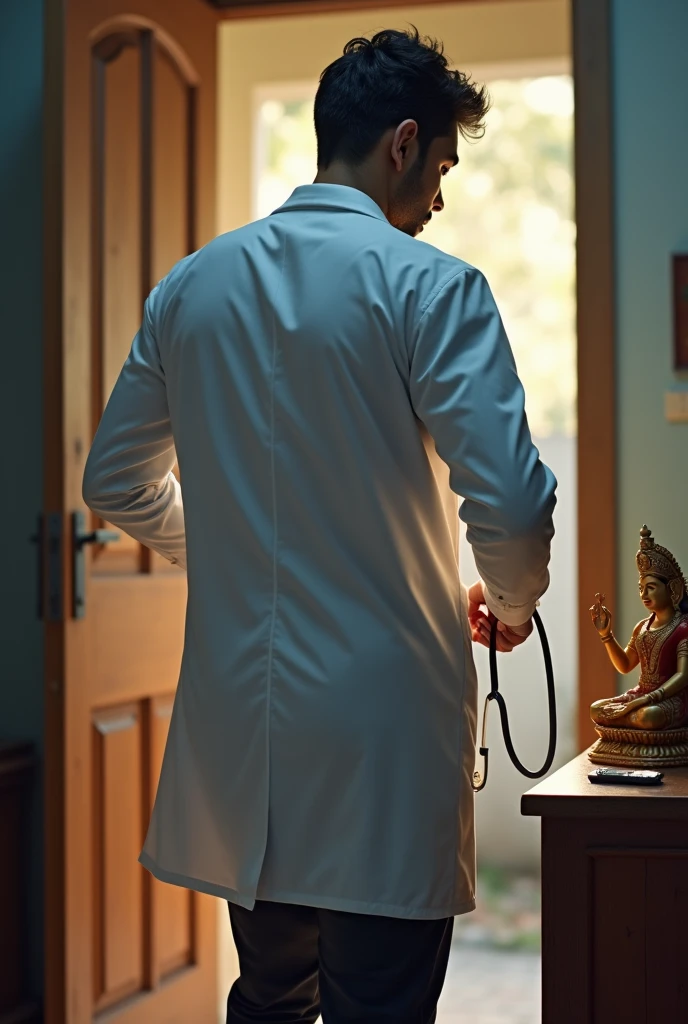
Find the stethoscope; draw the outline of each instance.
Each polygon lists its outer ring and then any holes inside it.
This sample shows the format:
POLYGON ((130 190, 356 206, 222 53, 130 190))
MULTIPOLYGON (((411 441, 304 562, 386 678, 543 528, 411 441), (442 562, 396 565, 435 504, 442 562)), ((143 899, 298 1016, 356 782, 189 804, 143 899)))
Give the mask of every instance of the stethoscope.
POLYGON ((519 772, 528 778, 535 779, 544 776, 551 766, 555 755, 557 734, 556 705, 553 668, 548 640, 539 613, 535 610, 533 617, 541 641, 545 665, 549 716, 549 746, 545 761, 541 769, 537 771, 530 771, 521 762, 517 756, 512 742, 506 705, 503 695, 499 691, 496 642, 498 624, 496 620, 492 623, 490 639, 489 660, 491 689, 487 696, 484 704, 480 754, 484 760, 484 774, 476 770, 473 775, 473 788, 476 793, 480 791, 486 786, 489 763, 489 750, 486 744, 486 736, 489 702, 494 700, 498 702, 504 740, 510 759, 519 772))

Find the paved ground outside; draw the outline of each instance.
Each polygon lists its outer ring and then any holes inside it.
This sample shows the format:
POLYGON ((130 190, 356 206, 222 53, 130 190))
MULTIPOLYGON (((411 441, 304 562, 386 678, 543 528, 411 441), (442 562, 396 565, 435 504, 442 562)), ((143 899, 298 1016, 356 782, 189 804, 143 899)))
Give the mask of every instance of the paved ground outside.
POLYGON ((540 1024, 540 953, 509 951, 485 948, 475 948, 454 942, 445 985, 438 1008, 437 1024, 540 1024))
POLYGON ((476 910, 455 920, 454 937, 446 981, 438 1009, 437 1024, 537 1024, 541 1021, 540 1000, 540 890, 538 877, 482 865, 478 874, 478 897, 476 910))

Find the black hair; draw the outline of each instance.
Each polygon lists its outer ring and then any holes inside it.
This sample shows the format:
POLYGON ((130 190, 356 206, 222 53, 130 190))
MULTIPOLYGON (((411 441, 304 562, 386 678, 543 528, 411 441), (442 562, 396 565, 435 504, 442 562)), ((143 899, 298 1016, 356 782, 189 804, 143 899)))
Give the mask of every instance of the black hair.
POLYGON ((420 35, 415 26, 406 31, 382 30, 369 39, 361 37, 350 40, 344 48, 343 54, 323 71, 315 100, 314 117, 318 148, 318 167, 325 170, 335 158, 353 165, 361 163, 371 152, 385 131, 409 118, 417 121, 420 153, 423 161, 433 139, 447 134, 455 123, 464 138, 482 136, 489 100, 485 87, 478 87, 462 72, 450 69, 441 42, 420 35))

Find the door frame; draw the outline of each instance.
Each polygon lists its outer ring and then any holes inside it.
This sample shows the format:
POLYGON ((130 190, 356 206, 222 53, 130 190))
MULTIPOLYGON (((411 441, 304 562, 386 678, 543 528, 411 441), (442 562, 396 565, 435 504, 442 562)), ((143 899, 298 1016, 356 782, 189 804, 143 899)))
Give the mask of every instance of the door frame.
MULTIPOLYGON (((330 13, 409 6, 419 7, 427 5, 473 3, 483 0, 205 0, 219 11, 222 20, 296 15, 303 14, 330 13)), ((490 2, 509 3, 515 0, 490 0, 490 2)))
MULTIPOLYGON (((63 326, 63 169, 65 30, 61 0, 45 0, 44 4, 43 177, 43 435, 43 518, 56 509, 64 508, 64 485, 62 439, 64 377, 62 364, 63 326)), ((65 900, 64 896, 65 864, 65 720, 63 696, 66 657, 65 632, 60 622, 51 622, 44 618, 44 761, 43 782, 44 804, 44 1016, 46 1024, 60 1018, 54 1015, 66 1004, 65 900)), ((60 581, 63 599, 69 601, 71 582, 66 558, 62 557, 60 581)))
MULTIPOLYGON (((600 692, 616 692, 616 677, 589 625, 587 598, 602 586, 610 604, 615 605, 617 573, 616 523, 615 276, 611 61, 611 0, 571 0, 575 105, 574 128, 577 243, 578 505, 578 746, 583 749, 595 738, 587 709, 600 692)), ((62 348, 63 298, 62 294, 63 252, 62 242, 64 29, 61 0, 45 0, 43 221, 44 225, 44 362, 44 456, 43 475, 45 512, 64 507, 61 443, 63 418, 69 411, 63 404, 62 348)), ((63 831, 65 726, 62 692, 67 651, 61 623, 44 623, 45 654, 44 695, 45 712, 45 827, 50 855, 45 864, 46 889, 45 981, 47 998, 63 1006, 65 997, 64 904, 61 893, 65 873, 64 844, 55 840, 63 831)), ((206 0, 225 19, 421 5, 426 0, 254 0, 249 4, 236 0, 206 0)), ((68 604, 72 583, 67 552, 62 557, 62 592, 68 604)), ((443 3, 462 3, 466 0, 434 0, 443 3)))

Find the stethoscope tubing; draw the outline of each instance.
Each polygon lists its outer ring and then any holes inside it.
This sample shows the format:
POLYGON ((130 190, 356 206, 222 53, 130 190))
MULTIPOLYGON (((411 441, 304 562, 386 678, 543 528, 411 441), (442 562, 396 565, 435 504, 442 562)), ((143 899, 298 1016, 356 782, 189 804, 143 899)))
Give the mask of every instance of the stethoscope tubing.
POLYGON ((556 699, 553 666, 549 644, 539 613, 535 610, 533 617, 541 642, 545 667, 548 702, 549 732, 549 746, 544 763, 539 770, 533 771, 525 767, 516 754, 511 735, 505 699, 499 689, 499 682, 497 660, 497 640, 498 624, 497 620, 493 621, 490 638, 489 660, 491 689, 486 698, 483 713, 480 753, 484 760, 484 772, 475 771, 473 777, 473 788, 475 792, 481 791, 486 785, 489 766, 489 749, 486 744, 486 731, 489 702, 494 700, 498 704, 505 745, 511 761, 520 773, 528 778, 535 779, 540 778, 548 772, 553 762, 556 749, 557 729, 556 699))

